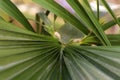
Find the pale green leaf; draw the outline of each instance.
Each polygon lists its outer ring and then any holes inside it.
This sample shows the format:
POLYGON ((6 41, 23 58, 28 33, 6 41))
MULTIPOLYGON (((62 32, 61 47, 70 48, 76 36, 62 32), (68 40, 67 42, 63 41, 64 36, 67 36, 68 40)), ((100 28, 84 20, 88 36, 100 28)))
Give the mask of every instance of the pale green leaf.
POLYGON ((83 47, 69 46, 65 48, 64 59, 65 59, 65 63, 71 76, 72 76, 72 80, 80 80, 78 79, 83 80, 119 80, 120 76, 120 58, 119 60, 120 56, 120 47, 83 47))

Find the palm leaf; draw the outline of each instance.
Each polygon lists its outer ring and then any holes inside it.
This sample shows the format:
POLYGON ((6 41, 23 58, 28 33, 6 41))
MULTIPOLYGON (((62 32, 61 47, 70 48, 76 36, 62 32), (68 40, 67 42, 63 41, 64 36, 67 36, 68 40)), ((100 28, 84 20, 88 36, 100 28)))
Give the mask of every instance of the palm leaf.
MULTIPOLYGON (((115 21, 116 20, 112 20, 102 25, 102 27, 104 31, 113 26, 117 24, 115 21)), ((118 21, 120 21, 120 18, 117 18, 118 21)))
MULTIPOLYGON (((74 8, 72 4, 74 3, 73 2, 75 3, 74 4, 79 3, 78 2, 77 0, 76 3, 74 1, 72 1, 67 0, 69 1, 67 2, 70 2, 72 6, 75 10, 83 20, 83 22, 86 22, 87 23, 89 27, 92 27, 90 29, 94 30, 93 31, 104 45, 110 45, 110 43, 108 39, 104 33, 101 27, 101 26, 98 21, 94 14, 89 7, 91 7, 86 4, 86 3, 82 5, 81 3, 81 5, 86 7, 82 7, 85 9, 80 9, 80 6, 78 5, 77 7, 77 4, 74 8), (85 10, 87 11, 82 13, 80 12, 83 10, 85 10), (83 13, 87 13, 87 15, 85 14, 83 13), (89 16, 90 18, 91 19, 88 18, 89 16), (76 9, 78 9, 79 7, 79 10, 76 9), (81 13, 81 16, 80 14, 81 13)), ((66 11, 66 10, 57 5, 54 1, 51 0, 51 1, 42 0, 44 1, 41 0, 41 1, 36 0, 32 0, 34 1, 46 8, 55 13, 58 15, 59 15, 65 19, 65 18, 67 16, 71 17, 69 16, 73 17, 72 16, 67 14, 68 15, 65 16, 63 13, 68 13, 64 11, 66 11), (62 15, 61 13, 60 15, 61 12, 58 11, 62 11, 62 15), (47 7, 46 5, 47 3, 47 7)), ((84 27, 81 26, 80 28, 78 25, 74 24, 74 27, 75 25, 78 29, 78 26, 80 30, 84 33, 85 31, 82 29, 80 29, 84 27)), ((75 19, 73 18, 71 19, 75 21, 75 19)), ((70 22, 71 24, 74 22, 70 22)), ((81 22, 76 22, 79 23, 81 22)), ((69 21, 68 19, 67 21, 69 21)))
MULTIPOLYGON (((24 78, 26 80, 28 79, 35 78, 31 76, 38 76, 33 74, 36 74, 40 70, 44 69, 49 70, 45 68, 52 66, 50 67, 57 66, 55 65, 57 58, 57 54, 60 48, 58 41, 56 39, 45 36, 40 36, 36 34, 32 33, 28 31, 28 35, 27 32, 23 32, 25 31, 21 29, 20 28, 21 32, 16 30, 18 30, 19 29, 15 26, 11 26, 10 24, 10 27, 14 27, 14 29, 12 30, 9 29, 9 26, 6 27, 2 28, 0 26, 0 34, 1 32, 0 39, 0 61, 1 59, 0 68, 0 75, 1 73, 0 79, 3 80, 10 80, 8 79, 16 80, 16 76, 18 80, 24 77, 20 77, 22 76, 28 75, 30 76, 24 78), (24 73, 24 75, 19 76, 19 78, 18 79, 17 75, 22 73, 23 71, 24 73), (35 73, 31 74, 32 75, 28 74, 31 73, 29 69, 33 72, 34 69, 35 73), (42 63, 43 65, 40 68, 40 66, 42 63), (3 60, 7 60, 5 61, 3 63, 3 60), (54 45, 54 47, 52 46, 50 45, 54 45), (29 70, 29 72, 25 72, 29 70), (53 55, 53 57, 51 56, 50 55, 53 55), (48 54, 46 53, 49 53, 49 56, 48 54), (50 66, 47 65, 51 64, 50 65, 50 66), (46 50, 45 52, 43 51, 46 50), (47 62, 45 61, 48 60, 47 62)), ((4 24, 6 25, 8 23, 4 24)), ((8 24, 9 25, 9 22, 8 24)))
POLYGON ((100 23, 99 22, 99 21, 96 17, 92 10, 91 9, 89 4, 87 0, 82 1, 80 0, 79 0, 80 3, 84 9, 91 20, 94 25, 94 28, 92 28, 93 32, 95 32, 97 36, 101 41, 104 45, 110 46, 111 45, 109 41, 102 28, 100 23))
MULTIPOLYGON (((1 19, 0 20, 0 70, 0 79, 3 80, 119 80, 120 78, 120 46, 116 47, 100 46, 93 46, 95 47, 89 46, 82 46, 74 44, 68 43, 70 44, 65 44, 61 43, 56 39, 50 36, 47 36, 34 33, 25 29, 22 29, 12 24, 8 23, 1 19)), ((111 37, 110 40, 112 40, 112 35, 107 37, 111 37)))
POLYGON ((109 35, 111 34, 107 35, 109 39, 113 46, 120 46, 120 34, 116 34, 112 35, 113 34, 109 35))
POLYGON ((83 23, 82 23, 74 16, 65 9, 59 5, 53 0, 48 0, 50 1, 46 0, 32 0, 35 2, 39 4, 45 8, 49 10, 57 15, 61 17, 72 24, 73 25, 77 28, 82 32, 85 34, 88 34, 89 32, 89 31, 83 23))
POLYGON ((69 71, 71 76, 72 76, 72 80, 80 80, 78 79, 83 80, 119 80, 120 76, 120 62, 119 58, 120 56, 119 47, 79 47, 73 46, 69 46, 65 48, 64 58, 66 66, 67 66, 68 70, 69 71))
POLYGON ((101 1, 108 11, 115 21, 120 27, 120 23, 116 16, 110 7, 105 0, 101 0, 101 1))
POLYGON ((120 66, 120 47, 87 47, 75 45, 67 45, 62 47, 62 45, 55 39, 51 37, 45 36, 40 35, 29 32, 28 33, 21 29, 21 32, 16 30, 18 29, 16 26, 11 26, 15 28, 13 29, 15 30, 10 30, 9 27, 0 28, 0 76, 1 74, 0 79, 3 80, 24 80, 22 79, 29 80, 48 80, 59 80, 57 79, 66 80, 76 80, 80 79, 82 80, 86 79, 93 80, 119 80, 120 76, 119 77, 120 71, 119 72, 120 66))
POLYGON ((97 15, 98 21, 100 18, 100 10, 99 6, 100 4, 99 0, 96 1, 97 7, 97 15))
POLYGON ((85 80, 83 79, 90 80, 119 80, 120 76, 119 77, 120 71, 119 72, 120 67, 120 47, 82 47, 74 45, 70 45, 62 47, 61 46, 58 41, 53 38, 45 36, 36 36, 31 34, 25 34, 18 32, 11 31, 9 34, 9 29, 3 32, 1 31, 4 29, 0 29, 0 43, 1 41, 0 48, 0 79, 3 80, 24 80, 22 79, 29 80, 59 80, 57 79, 64 80, 79 80, 77 79, 85 80), (3 33, 8 33, 6 35, 8 38, 1 37, 6 34, 3 33))
POLYGON ((17 20, 27 29, 34 32, 33 28, 32 27, 25 17, 18 9, 10 0, 0 0, 0 8, 4 11, 9 15, 16 19, 17 20))

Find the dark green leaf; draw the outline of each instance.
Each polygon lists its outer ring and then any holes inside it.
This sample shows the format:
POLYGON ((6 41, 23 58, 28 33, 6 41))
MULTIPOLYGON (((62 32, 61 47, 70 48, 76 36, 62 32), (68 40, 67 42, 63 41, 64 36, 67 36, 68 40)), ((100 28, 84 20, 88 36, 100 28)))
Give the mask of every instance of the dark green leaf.
POLYGON ((10 0, 0 0, 0 8, 4 11, 9 15, 16 19, 17 20, 27 29, 34 32, 33 28, 32 27, 25 17, 18 9, 10 0))

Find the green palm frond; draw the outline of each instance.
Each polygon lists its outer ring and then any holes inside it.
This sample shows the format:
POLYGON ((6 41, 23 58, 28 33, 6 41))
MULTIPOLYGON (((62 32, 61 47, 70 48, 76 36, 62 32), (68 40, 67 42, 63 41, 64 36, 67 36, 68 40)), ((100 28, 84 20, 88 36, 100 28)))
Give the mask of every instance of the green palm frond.
POLYGON ((95 79, 100 80, 117 80, 120 78, 119 74, 120 74, 119 68, 120 70, 120 51, 119 47, 89 47, 74 45, 64 45, 60 44, 57 40, 51 37, 43 36, 36 35, 32 34, 21 33, 16 31, 12 31, 5 29, 0 29, 0 76, 1 74, 0 79, 3 80, 19 80, 23 79, 28 80, 60 80, 58 79, 65 80, 75 80, 79 79, 84 80, 84 79, 95 80, 95 79), (7 37, 3 37, 3 35, 7 35, 7 37))
POLYGON ((120 78, 120 46, 119 39, 120 41, 119 35, 106 35, 103 31, 117 23, 113 20, 110 21, 105 24, 101 24, 98 19, 99 15, 99 13, 97 17, 95 15, 91 9, 87 0, 82 1, 82 0, 78 4, 77 2, 79 1, 71 0, 67 0, 71 6, 76 11, 77 15, 74 15, 70 13, 52 0, 35 0, 33 1, 37 2, 47 9, 55 13, 56 14, 54 20, 55 21, 57 15, 61 17, 66 20, 65 24, 57 31, 56 30, 57 35, 55 35, 55 31, 54 30, 53 25, 48 18, 43 12, 38 14, 37 14, 36 18, 36 22, 38 25, 37 30, 38 28, 39 30, 40 24, 41 25, 39 21, 42 20, 44 24, 42 24, 46 30, 50 34, 49 36, 45 34, 44 35, 40 34, 38 29, 36 33, 33 31, 31 26, 28 27, 29 23, 27 22, 25 17, 18 10, 9 0, 0 0, 0 6, 1 9, 5 9, 5 11, 24 25, 26 29, 19 28, 19 27, 6 21, 2 19, 2 16, 0 19, 0 80, 119 80, 120 78), (16 9, 15 10, 19 14, 15 14, 15 11, 11 11, 12 7, 16 9), (111 44, 114 45, 119 45, 117 46, 111 46, 111 44), (78 41, 74 41, 77 37, 78 41), (25 24, 23 20, 23 19, 25 19, 25 24), (72 4, 76 4, 75 6, 72 4), (66 28, 71 28, 69 29, 66 28), (60 36, 58 37, 55 36, 60 36), (65 37, 67 36, 68 38, 65 37))
MULTIPOLYGON (((0 79, 3 80, 10 80, 8 79, 16 80, 15 78, 16 76, 18 80, 24 77, 18 78, 17 75, 23 73, 21 72, 31 71, 26 73, 22 76, 29 75, 28 78, 32 77, 33 74, 30 75, 29 73, 32 73, 34 71, 35 71, 34 73, 35 75, 38 72, 37 67, 40 71, 42 69, 46 69, 46 68, 51 66, 51 67, 56 63, 60 47, 59 43, 56 39, 49 37, 41 35, 41 36, 38 35, 30 32, 30 34, 28 30, 28 33, 24 32, 24 30, 20 29, 18 29, 22 31, 21 32, 16 30, 19 28, 13 26, 11 27, 14 27, 14 30, 7 29, 12 25, 3 28, 0 28, 0 34, 1 32, 0 39, 0 61, 1 59, 0 66, 0 75, 1 73, 0 79), (53 64, 51 63, 52 61, 53 63, 53 64), (33 69, 36 69, 36 72, 35 70, 33 69), (48 60, 47 62, 45 61, 48 60), (48 65, 51 64, 50 66, 48 65), (41 69, 40 67, 41 65, 41 69), (36 65, 37 64, 39 65, 36 65), (30 70, 29 69, 30 67, 30 70)), ((26 77, 23 79, 27 80, 27 77, 26 77)))
POLYGON ((96 17, 91 9, 87 0, 81 1, 82 0, 78 1, 74 0, 70 1, 72 0, 67 0, 71 5, 71 7, 72 5, 74 10, 75 9, 79 16, 84 17, 80 19, 83 20, 84 23, 85 21, 90 28, 96 35, 104 45, 109 45, 110 46, 111 45, 108 39, 104 33, 104 31, 102 29, 98 19, 96 17), (79 5, 76 7, 73 5, 77 4, 79 5), (79 10, 82 9, 84 10, 79 10), (80 5, 79 3, 80 1, 80 5), (83 11, 83 15, 82 13, 83 11))
POLYGON ((60 43, 55 39, 51 37, 47 36, 39 35, 28 31, 28 33, 24 32, 24 30, 12 25, 13 29, 15 30, 11 30, 8 28, 12 26, 8 22, 8 27, 3 27, 5 28, 0 27, 0 76, 1 74, 0 79, 3 80, 19 80, 23 79, 28 80, 48 80, 46 79, 53 80, 59 80, 57 79, 66 80, 75 80, 79 79, 84 80, 84 79, 95 80, 115 80, 113 79, 117 80, 120 78, 119 74, 120 74, 119 68, 120 70, 120 47, 102 47, 104 46, 99 47, 95 46, 93 47, 81 46, 72 44, 68 45, 64 45, 60 43))
POLYGON ((27 29, 34 32, 34 31, 32 27, 25 17, 13 3, 9 0, 0 0, 0 9, 1 9, 9 15, 17 20, 27 29))
POLYGON ((103 4, 107 9, 110 14, 118 25, 120 26, 120 23, 116 16, 113 12, 111 8, 109 6, 105 0, 101 0, 101 1, 103 4))
POLYGON ((73 46, 69 46, 65 48, 65 52, 64 57, 66 65, 72 77, 72 80, 79 80, 77 79, 86 80, 119 80, 120 76, 120 62, 119 58, 120 56, 119 47, 83 47, 73 46))

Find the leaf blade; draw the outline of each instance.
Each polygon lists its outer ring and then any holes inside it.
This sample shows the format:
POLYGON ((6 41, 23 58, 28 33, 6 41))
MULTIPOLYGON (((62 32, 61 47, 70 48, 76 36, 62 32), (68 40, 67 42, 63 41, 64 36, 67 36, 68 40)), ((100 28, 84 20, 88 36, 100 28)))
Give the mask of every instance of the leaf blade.
POLYGON ((0 8, 4 11, 9 15, 13 17, 17 20, 23 25, 24 25, 25 28, 29 30, 34 32, 33 28, 32 27, 25 17, 18 9, 10 0, 0 0, 0 8))

